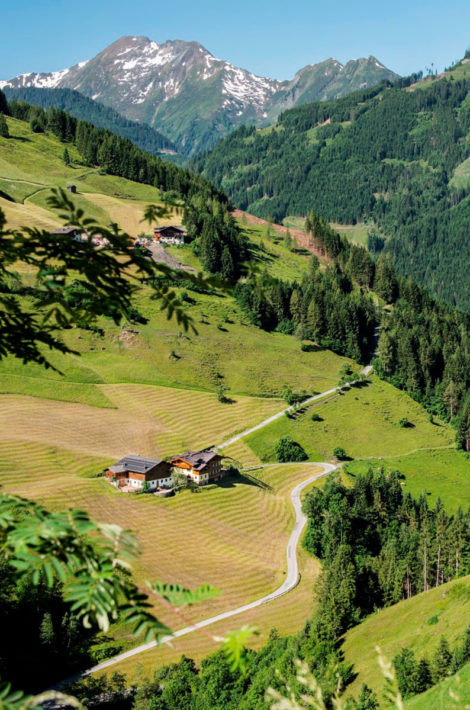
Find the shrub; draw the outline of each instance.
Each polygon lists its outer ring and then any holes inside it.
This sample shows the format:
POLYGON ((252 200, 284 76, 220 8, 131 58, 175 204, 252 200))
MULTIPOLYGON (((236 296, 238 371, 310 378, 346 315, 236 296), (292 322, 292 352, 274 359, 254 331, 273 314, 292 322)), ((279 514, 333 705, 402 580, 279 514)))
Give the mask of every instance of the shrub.
POLYGON ((303 461, 307 460, 308 456, 300 444, 294 441, 288 435, 280 439, 276 445, 275 450, 277 461, 282 463, 303 461))
POLYGON ((398 425, 401 428, 408 428, 412 426, 408 419, 405 417, 404 417, 399 420, 398 425))
POLYGON ((122 645, 112 644, 107 644, 107 645, 91 647, 90 649, 91 657, 95 663, 99 663, 118 654, 122 649, 122 645))
POLYGON ((221 383, 217 385, 216 389, 216 393, 218 402, 223 403, 229 403, 229 399, 226 395, 226 390, 225 386, 221 383))
POLYGON ((311 420, 315 422, 323 421, 322 417, 316 412, 313 412, 311 416, 311 420))
POLYGON ((344 448, 338 446, 338 447, 334 447, 333 454, 336 458, 340 460, 344 460, 348 458, 344 448))
POLYGON ((279 332, 288 335, 292 335, 294 331, 294 328, 293 323, 291 319, 284 319, 280 321, 275 329, 276 332, 279 332))
POLYGON ((289 385, 284 385, 282 392, 282 398, 286 401, 288 405, 292 406, 300 403, 309 398, 309 394, 304 390, 302 390, 296 394, 289 385))

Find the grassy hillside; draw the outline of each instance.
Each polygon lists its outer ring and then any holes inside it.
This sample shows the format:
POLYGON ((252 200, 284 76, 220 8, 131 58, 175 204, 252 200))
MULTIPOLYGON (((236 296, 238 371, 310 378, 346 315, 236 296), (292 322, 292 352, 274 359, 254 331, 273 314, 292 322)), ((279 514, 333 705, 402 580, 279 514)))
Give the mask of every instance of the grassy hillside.
MULTIPOLYGON (((138 580, 159 579, 192 587, 207 581, 221 589, 221 596, 190 611, 194 621, 257 598, 281 584, 285 571, 285 545, 294 520, 289 495, 293 486, 313 472, 301 464, 258 469, 249 475, 234 477, 195 493, 186 491, 170 499, 120 494, 98 476, 104 466, 131 452, 161 457, 188 449, 216 445, 286 407, 280 398, 284 385, 314 394, 336 386, 341 368, 348 361, 321 347, 303 351, 295 338, 274 332, 269 333, 251 325, 232 297, 179 289, 199 335, 183 333, 175 322, 167 320, 145 287, 136 298, 137 319, 118 326, 101 317, 96 331, 73 328, 64 333, 64 339, 79 355, 51 355, 58 372, 6 359, 0 363, 0 481, 3 490, 31 497, 54 509, 75 506, 87 510, 96 519, 134 529, 142 550, 136 569, 138 580), (223 386, 228 402, 219 402, 215 392, 223 386)), ((303 445, 312 461, 331 459, 335 446, 343 446, 359 468, 371 456, 373 465, 400 459, 410 491, 418 492, 424 487, 455 508, 458 496, 465 501, 470 489, 460 478, 468 477, 467 462, 453 450, 453 431, 442 423, 432 424, 418 403, 373 376, 370 383, 322 401, 289 419, 285 417, 228 448, 227 453, 245 466, 274 460, 274 445, 286 433, 303 445), (405 429, 397 425, 404 416, 413 424, 405 429), (320 422, 310 419, 313 412, 320 414, 320 422)), ((74 182, 80 191, 76 199, 84 209, 104 221, 117 220, 132 233, 140 229, 143 205, 160 200, 159 190, 78 166, 78 156, 70 149, 73 165, 67 168, 62 161, 63 144, 47 135, 31 133, 27 125, 9 119, 11 139, 0 139, 0 181, 8 218, 32 225, 50 221, 50 227, 59 222, 45 200, 51 187, 74 182)), ((213 628, 220 635, 245 623, 255 623, 264 635, 253 642, 260 645, 273 625, 286 634, 300 629, 313 607, 312 589, 319 570, 318 563, 301 551, 302 580, 296 590, 271 604, 213 628)), ((260 269, 290 281, 301 276, 308 267, 309 257, 266 225, 251 223, 240 215, 240 224, 251 241, 251 250, 260 269)), ((177 641, 173 648, 149 652, 122 667, 132 675, 140 664, 147 668, 176 659, 183 652, 198 659, 215 647, 212 638, 197 633, 177 641)), ((199 269, 199 263, 189 246, 170 250, 178 259, 199 269)), ((133 645, 126 628, 116 629, 124 648, 133 645)), ((163 618, 175 628, 180 625, 163 611, 163 618)))
MULTIPOLYGON (((114 221, 133 236, 146 229, 141 222, 144 206, 150 202, 160 203, 160 194, 157 189, 114 176, 101 175, 97 169, 88 168, 81 165, 81 158, 73 145, 67 145, 72 164, 66 167, 63 160, 64 145, 53 136, 42 133, 33 133, 26 122, 7 118, 11 139, 0 138, 0 206, 5 213, 9 224, 14 227, 25 225, 52 228, 60 226, 60 219, 48 208, 47 201, 51 187, 65 187, 69 184, 75 184, 79 193, 71 198, 89 215, 107 224, 114 221)), ((173 213, 170 218, 161 220, 161 224, 181 224, 181 217, 173 213)))
POLYGON ((424 410, 408 396, 372 375, 369 385, 359 388, 355 387, 315 403, 297 413, 291 418, 284 418, 247 437, 247 442, 262 460, 273 460, 275 443, 283 433, 287 433, 302 445, 313 460, 324 460, 332 457, 334 448, 341 445, 352 458, 363 457, 392 456, 410 452, 419 448, 435 448, 452 446, 453 436, 448 426, 430 424, 424 410), (407 418, 412 426, 401 428, 398 423, 401 418, 407 418), (314 413, 320 416, 320 421, 311 421, 314 413))
POLYGON ((409 454, 392 457, 387 457, 354 461, 347 463, 345 467, 353 476, 363 474, 371 467, 374 471, 383 468, 387 471, 398 470, 403 474, 405 490, 414 496, 418 496, 423 492, 427 492, 429 504, 433 507, 438 496, 446 502, 446 506, 451 512, 455 512, 460 505, 464 509, 470 505, 470 461, 465 455, 454 448, 445 448, 441 449, 418 450, 409 454))
POLYGON ((427 710, 431 708, 436 708, 436 710, 456 710, 459 708, 468 708, 470 705, 470 664, 467 664, 455 675, 443 681, 426 692, 411 699, 405 702, 405 710, 427 710))
POLYGON ((284 417, 266 427, 247 436, 245 442, 262 461, 276 461, 275 446, 282 436, 289 435, 302 446, 312 461, 332 460, 334 448, 340 445, 352 459, 344 468, 353 476, 366 473, 370 466, 374 469, 399 470, 404 476, 403 487, 414 496, 426 493, 432 506, 439 496, 453 512, 461 505, 464 509, 470 505, 470 462, 466 456, 455 449, 454 432, 449 426, 441 422, 430 423, 427 415, 419 405, 404 393, 373 376, 368 386, 333 395, 303 409, 290 418, 284 417), (407 418, 409 426, 403 428, 398 424, 401 418, 407 418), (320 417, 320 421, 311 421, 314 413, 320 417))
MULTIPOLYGON (((376 691, 383 689, 383 679, 377 660, 376 645, 380 647, 383 654, 390 660, 405 646, 413 649, 418 657, 431 654, 443 634, 451 642, 458 638, 466 625, 470 610, 470 577, 465 577, 416 596, 375 614, 359 625, 346 633, 343 646, 346 661, 354 664, 355 672, 359 675, 350 689, 351 694, 356 694, 362 683, 366 683, 376 691)), ((439 705, 418 705, 412 707, 440 708, 439 705)))
MULTIPOLYGON (((341 366, 346 360, 329 351, 303 352, 294 338, 278 333, 267 333, 249 324, 231 298, 215 298, 207 295, 190 293, 194 302, 187 307, 198 330, 198 335, 182 333, 176 323, 166 320, 155 303, 149 300, 149 295, 143 294, 136 303, 140 313, 149 320, 146 324, 125 324, 121 327, 100 320, 99 325, 104 328, 104 335, 76 329, 66 332, 65 341, 80 353, 81 357, 55 355, 51 360, 65 374, 61 381, 87 386, 109 383, 130 383, 192 388, 213 391, 221 384, 231 393, 272 397, 279 397, 286 382, 297 390, 304 388, 309 392, 322 392, 336 383, 341 366)), ((36 386, 34 379, 57 382, 60 376, 33 365, 24 366, 13 360, 5 360, 0 365, 0 392, 1 388, 1 376, 8 376, 5 381, 8 392, 12 392, 16 376, 34 378, 20 382, 22 394, 39 394, 27 388, 36 386)))
MULTIPOLYGON (((185 299, 200 335, 184 334, 175 322, 167 320, 151 297, 151 291, 143 289, 136 300, 141 322, 116 325, 103 318, 98 323, 102 333, 74 328, 64 333, 64 340, 81 355, 50 355, 59 372, 9 359, 0 362, 0 399, 2 406, 0 485, 4 491, 26 495, 56 509, 72 505, 87 509, 94 517, 134 529, 143 548, 137 571, 139 579, 158 578, 194 586, 207 581, 221 588, 220 598, 197 609, 197 619, 255 598, 281 583, 284 572, 285 543, 293 521, 288 491, 307 475, 303 466, 274 468, 208 488, 197 494, 184 493, 169 501, 149 496, 123 496, 97 477, 105 465, 131 452, 152 456, 163 456, 219 443, 286 406, 279 398, 284 383, 313 392, 332 387, 345 360, 328 351, 303 352, 295 339, 278 333, 267 333, 249 324, 231 297, 187 292, 185 299), (227 389, 228 403, 219 403, 214 392, 220 382, 227 389), (193 565, 204 550, 204 565, 193 565)), ((72 168, 62 162, 63 144, 51 136, 32 133, 26 124, 8 118, 12 138, 0 141, 0 176, 5 212, 14 225, 54 227, 61 223, 45 201, 52 187, 75 183, 80 194, 73 198, 86 212, 105 222, 116 220, 132 234, 140 230, 144 204, 161 200, 158 190, 78 165, 78 156, 70 146, 72 168)), ((312 602, 311 587, 319 565, 302 553, 303 581, 292 596, 256 613, 256 622, 266 635, 278 614, 283 618, 281 629, 285 634, 299 629, 312 602)), ((292 252, 260 230, 244 224, 259 265, 292 280, 308 267, 308 256, 292 252)), ((227 451, 245 464, 257 464, 257 458, 242 441, 227 451)), ((178 259, 199 269, 200 265, 189 246, 170 250, 178 259)), ((210 648, 197 636, 199 657, 210 648)), ((124 644, 132 644, 124 628, 124 644)))

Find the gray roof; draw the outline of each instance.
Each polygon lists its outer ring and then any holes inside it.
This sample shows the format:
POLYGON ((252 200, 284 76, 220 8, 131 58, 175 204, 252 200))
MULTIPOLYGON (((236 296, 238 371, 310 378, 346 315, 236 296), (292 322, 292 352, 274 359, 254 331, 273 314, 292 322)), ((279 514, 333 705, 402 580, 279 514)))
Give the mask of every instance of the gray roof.
POLYGON ((117 463, 110 467, 110 470, 114 473, 121 473, 129 471, 131 472, 144 474, 150 472, 157 466, 162 463, 161 459, 156 459, 148 458, 136 455, 130 455, 120 459, 117 463))
POLYGON ((80 229, 76 227, 63 227, 65 228, 61 228, 51 231, 50 233, 54 235, 64 235, 75 234, 75 233, 80 231, 80 229))

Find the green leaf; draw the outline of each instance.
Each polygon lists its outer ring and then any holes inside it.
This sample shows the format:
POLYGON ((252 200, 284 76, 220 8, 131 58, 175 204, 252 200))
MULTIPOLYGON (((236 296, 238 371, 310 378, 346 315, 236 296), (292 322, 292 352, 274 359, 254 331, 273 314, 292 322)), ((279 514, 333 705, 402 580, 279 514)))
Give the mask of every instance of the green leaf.
POLYGON ((223 640, 223 649, 232 671, 239 670, 243 673, 245 673, 248 656, 245 644, 254 636, 259 634, 258 630, 253 626, 245 625, 238 630, 228 633, 223 640))
POLYGON ((152 591, 176 607, 182 607, 195 604, 211 599, 220 594, 220 590, 210 585, 202 585, 194 590, 187 589, 177 584, 166 584, 158 581, 153 584, 146 582, 152 591))

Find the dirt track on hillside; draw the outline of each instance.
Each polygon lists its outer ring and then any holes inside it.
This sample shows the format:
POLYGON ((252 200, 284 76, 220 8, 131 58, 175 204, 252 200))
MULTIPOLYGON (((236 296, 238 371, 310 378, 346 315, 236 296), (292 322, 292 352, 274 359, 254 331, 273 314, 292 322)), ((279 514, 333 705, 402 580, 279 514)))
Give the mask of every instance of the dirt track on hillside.
POLYGON ((188 266, 181 263, 160 244, 156 243, 152 243, 149 247, 147 247, 152 254, 152 258, 158 263, 163 263, 173 269, 184 271, 191 273, 195 273, 197 270, 192 267, 188 266))
POLYGON ((236 218, 241 220, 244 217, 247 224, 254 224, 264 226, 269 226, 279 233, 285 235, 288 228, 291 235, 295 240, 299 247, 305 249, 318 257, 324 261, 330 263, 330 259, 327 257, 322 249, 313 244, 312 239, 305 231, 290 228, 274 223, 270 223, 267 221, 238 209, 234 209, 231 214, 236 218))

